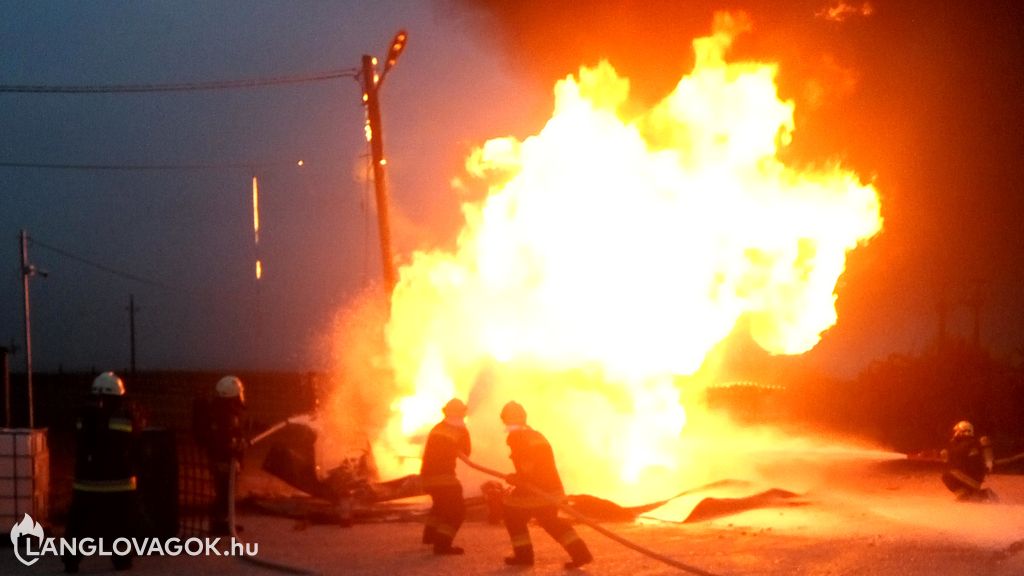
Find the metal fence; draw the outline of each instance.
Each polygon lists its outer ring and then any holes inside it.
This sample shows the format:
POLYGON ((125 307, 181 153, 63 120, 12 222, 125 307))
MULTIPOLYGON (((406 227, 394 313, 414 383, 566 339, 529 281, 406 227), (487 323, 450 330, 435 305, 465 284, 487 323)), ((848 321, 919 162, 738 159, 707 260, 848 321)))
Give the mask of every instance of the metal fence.
MULTIPOLYGON (((210 532, 208 513, 215 495, 206 455, 193 439, 193 422, 196 399, 209 396, 222 373, 194 372, 152 372, 124 376, 129 397, 147 421, 143 437, 143 451, 139 477, 139 493, 148 522, 157 534, 202 537, 210 532)), ((49 512, 44 524, 59 531, 67 520, 74 470, 74 424, 76 412, 86 399, 94 374, 35 374, 35 423, 38 429, 46 428, 49 485, 45 505, 49 512)), ((236 373, 246 385, 247 417, 254 433, 293 415, 309 412, 315 404, 318 376, 311 374, 285 373, 242 373, 236 373)), ((13 374, 11 380, 15 425, 24 425, 23 375, 13 374)))

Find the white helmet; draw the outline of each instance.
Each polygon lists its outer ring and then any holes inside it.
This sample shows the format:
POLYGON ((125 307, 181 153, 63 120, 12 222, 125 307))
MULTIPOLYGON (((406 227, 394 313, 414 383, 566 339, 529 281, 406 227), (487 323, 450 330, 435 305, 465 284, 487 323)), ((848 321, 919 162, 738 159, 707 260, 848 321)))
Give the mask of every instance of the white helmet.
POLYGON ((243 403, 245 402, 244 393, 244 386, 241 380, 235 376, 225 376, 216 383, 216 393, 218 397, 225 398, 236 398, 243 403))
POLYGON ((95 395, 122 396, 125 394, 125 387, 123 381, 114 372, 108 371, 97 376, 94 380, 91 386, 91 393, 95 395))
POLYGON ((974 437, 974 426, 968 421, 964 420, 959 422, 955 425, 953 429, 953 433, 954 437, 974 437))

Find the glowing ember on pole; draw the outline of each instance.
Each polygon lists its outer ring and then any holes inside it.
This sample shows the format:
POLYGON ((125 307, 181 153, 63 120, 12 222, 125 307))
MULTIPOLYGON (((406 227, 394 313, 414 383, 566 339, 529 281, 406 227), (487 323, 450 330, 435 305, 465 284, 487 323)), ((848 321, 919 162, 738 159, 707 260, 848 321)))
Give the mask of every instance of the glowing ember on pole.
POLYGON ((726 62, 725 53, 744 23, 720 14, 712 36, 695 40, 695 69, 656 107, 627 118, 629 83, 604 62, 557 83, 554 115, 539 133, 524 140, 505 138, 488 141, 467 161, 467 169, 489 187, 484 201, 463 207, 466 220, 455 251, 415 252, 394 290, 387 339, 398 398, 391 405, 391 418, 373 444, 384 475, 412 472, 419 463, 398 458, 421 450, 409 442, 437 420, 441 406, 454 394, 468 400, 475 444, 491 442, 493 458, 505 458, 496 416, 502 403, 514 399, 526 406, 531 420, 553 441, 569 490, 625 499, 677 488, 701 449, 681 434, 685 426, 707 421, 689 389, 711 350, 741 325, 765 351, 794 355, 809 350, 836 321, 835 288, 849 252, 881 229, 880 204, 876 189, 837 164, 804 170, 784 164, 775 154, 791 142, 794 103, 778 99, 773 64, 726 62))
POLYGON ((252 195, 253 217, 254 241, 254 246, 256 250, 257 256, 255 264, 255 278, 260 281, 262 274, 262 265, 259 256, 259 233, 260 229, 259 206, 259 195, 258 178, 254 175, 252 178, 252 195))

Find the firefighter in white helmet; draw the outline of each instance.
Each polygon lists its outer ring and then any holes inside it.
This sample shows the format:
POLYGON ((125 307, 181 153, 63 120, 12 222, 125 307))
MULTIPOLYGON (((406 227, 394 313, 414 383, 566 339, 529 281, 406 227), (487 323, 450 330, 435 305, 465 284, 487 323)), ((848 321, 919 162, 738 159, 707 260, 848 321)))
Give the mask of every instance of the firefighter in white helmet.
POLYGON ((558 517, 557 499, 564 496, 564 490, 556 465, 551 445, 542 434, 527 425, 527 414, 523 406, 514 401, 506 404, 500 413, 500 417, 507 430, 507 442, 515 470, 515 474, 510 474, 505 478, 515 488, 504 501, 504 522, 513 547, 513 555, 505 559, 506 564, 517 566, 531 566, 534 562, 534 550, 528 528, 529 521, 534 518, 542 528, 570 554, 570 560, 564 564, 567 569, 575 569, 591 562, 593 558, 587 546, 571 525, 558 517))
POLYGON ((976 437, 974 427, 969 421, 963 420, 954 425, 951 438, 946 449, 942 451, 943 460, 946 464, 946 468, 942 476, 942 480, 946 487, 955 494, 957 501, 983 501, 995 499, 994 493, 982 485, 987 474, 991 473, 993 468, 993 450, 988 436, 976 437))
POLYGON ((432 498, 432 507, 426 520, 422 539, 423 543, 433 545, 433 552, 438 555, 463 555, 464 549, 451 544, 465 517, 465 509, 462 486, 455 473, 457 458, 470 456, 471 440, 464 421, 467 411, 466 404, 454 397, 441 409, 444 417, 429 433, 423 453, 420 477, 424 489, 432 498))
MULTIPOLYGON (((138 534, 141 514, 137 493, 137 465, 138 441, 142 426, 141 419, 125 397, 126 393, 124 382, 114 372, 104 372, 93 380, 90 390, 91 394, 76 419, 76 449, 74 482, 66 536, 70 538, 102 538, 111 542, 118 538, 130 538, 138 534)), ((67 555, 62 558, 66 572, 78 572, 82 555, 67 555)), ((133 556, 113 554, 111 558, 116 570, 130 569, 133 556)))
POLYGON ((233 529, 229 515, 230 483, 242 460, 247 443, 245 432, 245 392, 243 382, 237 376, 227 375, 216 382, 212 398, 207 402, 202 403, 195 416, 194 426, 198 442, 207 453, 210 472, 214 487, 214 499, 209 513, 210 532, 215 535, 230 535, 233 529))

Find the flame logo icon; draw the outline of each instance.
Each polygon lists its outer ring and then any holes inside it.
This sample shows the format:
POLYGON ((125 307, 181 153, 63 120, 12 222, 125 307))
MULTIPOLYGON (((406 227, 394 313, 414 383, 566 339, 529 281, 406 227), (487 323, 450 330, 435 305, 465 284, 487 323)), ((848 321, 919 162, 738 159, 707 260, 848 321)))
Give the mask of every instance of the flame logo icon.
POLYGON ((35 522, 29 514, 25 513, 22 520, 14 524, 10 532, 10 538, 13 545, 15 554, 18 560, 27 566, 31 566, 38 561, 38 558, 34 558, 30 561, 23 558, 22 559, 18 544, 19 538, 24 535, 37 537, 41 542, 44 537, 44 532, 42 527, 39 523, 35 522))

